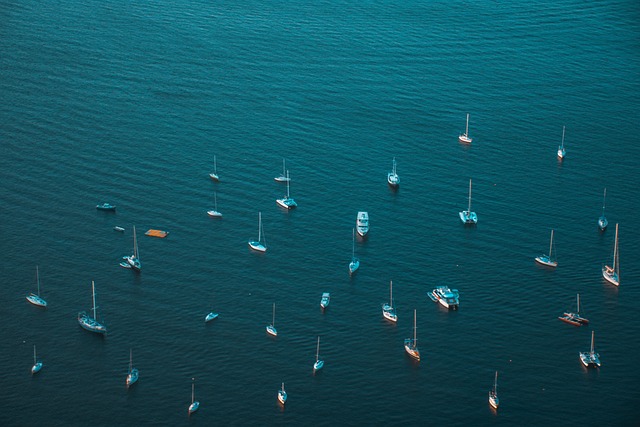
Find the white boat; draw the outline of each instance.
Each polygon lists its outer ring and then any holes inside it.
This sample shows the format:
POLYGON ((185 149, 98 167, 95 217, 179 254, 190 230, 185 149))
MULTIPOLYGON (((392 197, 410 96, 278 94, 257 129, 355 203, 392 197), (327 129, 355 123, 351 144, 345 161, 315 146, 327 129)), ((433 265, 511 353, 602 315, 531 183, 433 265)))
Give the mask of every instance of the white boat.
POLYGON ((36 353, 36 346, 34 343, 34 363, 31 369, 31 373, 33 374, 37 373, 42 369, 43 365, 43 363, 42 362, 37 360, 36 353))
POLYGON ((352 258, 349 264, 349 274, 352 275, 359 267, 360 263, 359 259, 355 255, 355 229, 352 229, 352 258))
POLYGON ((396 168, 396 161, 394 156, 393 161, 392 171, 388 173, 387 179, 388 183, 392 188, 396 188, 398 187, 400 183, 400 179, 397 173, 396 168))
POLYGON ((497 383, 498 371, 496 371, 493 389, 489 391, 489 403, 492 408, 497 409, 498 409, 499 405, 499 399, 497 393, 497 383))
POLYGON ((318 335, 317 345, 316 360, 313 367, 315 372, 323 368, 324 364, 324 361, 319 359, 319 350, 320 338, 318 335))
POLYGON ((416 318, 416 311, 414 308, 414 317, 413 334, 413 338, 406 338, 404 341, 404 345, 405 351, 409 356, 418 361, 420 361, 420 352, 417 346, 416 318))
POLYGON ((620 282, 619 273, 619 263, 618 240, 618 225, 616 222, 616 229, 613 255, 612 266, 605 265, 602 269, 602 274, 605 279, 609 282, 618 287, 620 282))
POLYGON ((553 254, 553 246, 554 248, 553 241, 554 231, 552 228, 551 233, 550 242, 549 253, 548 255, 544 254, 537 257, 535 257, 535 261, 543 265, 551 267, 557 267, 558 263, 556 259, 554 259, 553 254))
POLYGON ((472 181, 470 178, 469 185, 468 208, 466 211, 459 212, 459 216, 463 224, 476 224, 478 220, 476 213, 471 211, 471 205, 472 181))
POLYGON ((393 322, 397 322, 397 314, 395 309, 393 305, 392 290, 392 281, 390 281, 390 295, 389 302, 387 303, 382 304, 382 311, 383 317, 393 322))
POLYGON ((564 312, 562 316, 557 317, 564 322, 577 326, 587 325, 590 321, 584 317, 580 313, 580 296, 581 295, 577 294, 577 303, 575 312, 567 311, 569 312, 564 312))
POLYGON ((464 143, 471 143, 473 139, 468 136, 469 116, 469 115, 467 112, 466 121, 466 128, 464 133, 460 135, 459 136, 459 142, 464 143))
POLYGON ((84 311, 78 313, 78 321, 81 327, 91 332, 102 334, 106 334, 107 330, 106 326, 101 323, 97 320, 96 309, 97 309, 95 301, 95 288, 94 281, 92 281, 92 301, 93 305, 92 307, 93 317, 84 311))
POLYGON ((286 180, 287 188, 287 194, 283 198, 277 199, 276 200, 277 204, 286 209, 292 209, 298 206, 294 199, 290 197, 290 191, 289 193, 290 186, 289 171, 287 171, 287 182, 286 180))
POLYGON ((566 153, 564 146, 565 128, 565 126, 563 126, 562 140, 561 144, 558 148, 557 153, 558 158, 561 160, 565 157, 566 153))
POLYGON ((592 329, 590 352, 579 352, 579 356, 582 363, 585 367, 600 367, 601 363, 599 354, 594 351, 594 332, 592 329))
POLYGON ((326 309, 328 306, 330 302, 330 293, 328 292, 324 292, 322 295, 321 299, 320 306, 322 309, 326 309))
POLYGON ((287 392, 286 392, 284 387, 284 383, 282 383, 282 386, 280 390, 278 390, 278 392, 277 397, 279 402, 283 405, 286 403, 287 399, 287 392))
POLYGON ((459 293, 457 289, 451 289, 446 286, 439 286, 434 289, 428 293, 428 295, 432 301, 436 302, 448 309, 458 309, 459 303, 459 293))
POLYGON ((205 318, 205 323, 211 321, 215 319, 219 316, 219 314, 214 312, 211 312, 207 314, 205 318))
POLYGON ((129 387, 136 383, 139 377, 139 373, 138 369, 133 367, 132 362, 132 349, 130 349, 130 360, 128 372, 126 379, 126 386, 129 387))
POLYGON ((605 216, 605 211, 606 191, 606 187, 604 190, 603 200, 602 215, 599 217, 598 222, 598 226, 601 231, 603 231, 607 228, 608 224, 608 220, 605 216))
POLYGON ((285 159, 283 157, 283 170, 281 175, 273 179, 277 182, 288 182, 291 180, 290 179, 286 173, 285 159))
POLYGON ((273 303, 272 316, 272 323, 266 327, 266 329, 267 333, 273 336, 277 336, 278 333, 276 328, 275 327, 275 303, 273 303))
POLYGON ((134 225, 133 228, 133 254, 129 256, 124 256, 123 259, 124 261, 120 263, 121 267, 132 269, 138 273, 141 269, 141 262, 139 256, 139 252, 138 248, 136 230, 134 225))
POLYGON ((197 401, 195 401, 195 378, 192 378, 192 400, 188 410, 189 415, 198 410, 199 408, 200 403, 197 401))
POLYGON ((114 226, 114 231, 123 232, 126 230, 122 227, 118 226, 114 226))
POLYGON ((368 233, 369 229, 369 217, 367 212, 365 211, 360 211, 357 215, 356 226, 356 230, 359 235, 363 237, 368 233))
POLYGON ((218 193, 214 192, 214 209, 212 210, 207 211, 207 214, 212 217, 219 218, 223 217, 222 216, 222 215, 217 209, 217 194, 218 193))
POLYGON ((36 270, 37 293, 36 294, 32 293, 25 298, 31 303, 31 304, 42 307, 46 307, 47 303, 40 295, 39 269, 37 265, 36 270))
POLYGON ((265 252, 267 249, 266 244, 266 240, 264 236, 264 233, 261 218, 261 212, 259 212, 259 233, 258 240, 249 241, 248 244, 251 249, 261 252, 265 252))
POLYGON ((215 154, 214 156, 214 172, 210 173, 209 175, 211 179, 217 182, 220 180, 217 171, 217 160, 215 154))

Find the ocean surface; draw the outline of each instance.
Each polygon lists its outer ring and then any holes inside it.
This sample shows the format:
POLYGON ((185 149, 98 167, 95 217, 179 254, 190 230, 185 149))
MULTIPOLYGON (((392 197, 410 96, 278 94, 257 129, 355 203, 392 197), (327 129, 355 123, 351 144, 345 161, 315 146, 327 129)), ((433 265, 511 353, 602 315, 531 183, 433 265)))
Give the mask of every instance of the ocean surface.
POLYGON ((487 1, 342 0, 306 1, 64 1, 0 0, 0 424, 5 426, 224 425, 639 425, 640 395, 634 357, 640 352, 640 325, 635 316, 640 295, 640 232, 635 223, 640 209, 640 4, 626 0, 497 2, 487 1), (98 318, 110 329, 105 338, 80 329, 75 316, 92 306, 91 281, 95 281, 98 318), (356 238, 355 251, 362 264, 353 278, 347 274, 357 211, 368 211, 371 227, 367 239, 356 238), (460 310, 448 312, 428 299, 427 292, 441 284, 460 290, 460 310), (619 224, 620 287, 604 283, 600 267, 612 260, 615 224, 619 224), (286 212, 274 202, 287 188, 273 179, 281 173, 283 157, 291 174, 290 192, 299 208, 286 212), (578 292, 590 326, 577 328, 556 319, 573 306, 578 292), (416 364, 405 355, 402 340, 411 336, 415 308, 422 361, 416 364), (143 269, 140 275, 117 265, 132 250, 135 225, 143 269), (589 349, 592 329, 603 367, 586 370, 577 354, 589 349), (559 265, 556 269, 538 267, 533 258, 547 252, 552 228, 559 265), (457 212, 467 208, 469 179, 473 179, 472 208, 480 218, 475 228, 462 225, 457 212), (390 280, 399 318, 395 325, 382 319, 381 304, 388 301, 390 280), (268 250, 263 254, 252 252, 246 242, 257 238, 260 211, 268 250), (130 348, 141 379, 128 391, 125 386, 130 348), (36 289, 36 265, 46 310, 29 304, 24 297, 36 289), (497 370, 501 406, 496 413, 486 402, 497 370), (401 185, 395 192, 385 182, 395 156, 401 185), (605 187, 608 230, 597 230, 605 187), (313 375, 317 337, 325 369, 313 375), (189 418, 192 377, 200 410, 189 418), (33 344, 45 368, 32 377, 33 344), (275 397, 282 381, 290 397, 283 409, 275 397), (471 145, 458 143, 468 113, 471 145), (277 339, 266 335, 275 302, 277 339), (170 231, 164 240, 143 235, 149 228, 170 231), (319 305, 322 292, 331 292, 331 306, 323 313, 319 305), (565 126, 566 159, 555 156, 565 126), (207 217, 215 198, 223 219, 207 217), (115 213, 95 210, 104 201, 118 206, 115 213), (205 325, 204 317, 212 309, 221 316, 205 325), (210 180, 215 158, 220 182, 210 180))

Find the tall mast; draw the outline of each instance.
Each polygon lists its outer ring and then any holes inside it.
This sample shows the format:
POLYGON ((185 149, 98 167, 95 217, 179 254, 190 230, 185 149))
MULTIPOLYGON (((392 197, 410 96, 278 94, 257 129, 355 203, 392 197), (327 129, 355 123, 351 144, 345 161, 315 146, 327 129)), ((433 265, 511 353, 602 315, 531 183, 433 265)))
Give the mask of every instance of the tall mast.
POLYGON ((468 215, 470 215, 471 210, 471 198, 472 186, 472 182, 470 178, 469 191, 468 209, 468 215))
POLYGON ((416 309, 414 309, 414 340, 413 338, 414 349, 417 345, 417 339, 416 322, 416 309))
POLYGON ((614 273, 615 272, 617 272, 618 264, 617 259, 618 261, 618 223, 616 223, 616 230, 614 246, 613 266, 614 273))
POLYGON ((580 301, 579 294, 577 294, 577 312, 579 315, 580 311, 580 301))
POLYGON ((134 256, 135 258, 139 258, 138 251, 137 239, 135 225, 133 227, 133 233, 134 251, 134 256))
POLYGON ((466 125, 465 136, 468 136, 468 129, 469 117, 469 113, 467 113, 466 121, 466 125))
POLYGON ((565 127, 563 124, 563 131, 562 138, 561 147, 564 147, 564 143, 565 131, 565 127))
POLYGON ((390 282, 390 304, 391 308, 393 306, 392 293, 392 279, 390 282))
POLYGON ((551 259, 552 252, 553 236, 554 230, 552 228, 551 233, 550 243, 549 256, 550 261, 551 259))
POLYGON ((317 346, 316 361, 320 360, 319 359, 319 347, 320 337, 318 336, 317 346))
POLYGON ((129 369, 129 373, 131 373, 132 369, 132 349, 130 349, 130 360, 129 369))
POLYGON ((40 295, 40 291, 39 274, 39 269, 37 265, 36 269, 37 287, 38 296, 40 295))
POLYGON ((261 222, 261 212, 259 212, 259 235, 258 242, 262 241, 261 240, 261 228, 262 230, 261 222))
POLYGON ((287 181, 287 199, 291 198, 290 197, 289 190, 290 180, 289 176, 289 172, 288 169, 286 173, 287 181))
POLYGON ((36 361, 36 346, 34 343, 34 366, 37 362, 36 361))
POLYGON ((195 382, 195 378, 192 378, 192 405, 194 401, 194 392, 195 382))
POLYGON ((95 290, 94 281, 92 281, 92 291, 93 309, 93 316, 94 320, 97 320, 96 312, 95 295, 95 290))
POLYGON ((273 303, 272 314, 272 326, 275 326, 275 303, 273 303))
POLYGON ((591 344, 590 352, 593 356, 594 350, 594 332, 592 329, 592 333, 591 344))
POLYGON ((603 204, 603 217, 604 215, 605 208, 606 194, 606 188, 604 189, 603 204))

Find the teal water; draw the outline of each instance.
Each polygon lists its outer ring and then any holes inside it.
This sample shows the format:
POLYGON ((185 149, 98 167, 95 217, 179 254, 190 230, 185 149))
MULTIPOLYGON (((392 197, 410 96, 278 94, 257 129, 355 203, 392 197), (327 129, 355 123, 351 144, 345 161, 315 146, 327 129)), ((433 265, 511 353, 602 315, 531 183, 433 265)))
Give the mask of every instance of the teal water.
POLYGON ((420 423, 467 425, 637 424, 640 418, 632 357, 640 348, 640 327, 633 321, 640 273, 634 257, 640 237, 634 221, 638 208, 640 30, 638 5, 627 1, 497 3, 493 2, 332 1, 309 4, 282 1, 202 2, 0 2, 0 284, 0 403, 1 425, 272 425, 365 425, 420 423), (104 340, 79 328, 76 313, 91 308, 91 280, 96 282, 99 315, 110 328, 104 340), (368 239, 355 242, 362 266, 351 280, 347 272, 357 211, 368 210, 372 225, 368 239), (601 264, 611 261, 615 224, 620 223, 621 286, 615 289, 600 277, 601 264), (461 291, 460 310, 448 313, 429 300, 426 292, 443 283, 461 291), (272 180, 280 171, 286 157, 298 210, 285 212, 275 204, 287 189, 272 180), (590 327, 576 328, 556 320, 580 292, 590 327), (117 265, 132 249, 132 225, 136 225, 143 269, 139 276, 117 265), (592 328, 603 365, 599 371, 586 371, 578 361, 578 352, 588 350, 592 328), (532 259, 548 250, 550 228, 554 228, 559 265, 555 272, 538 267, 532 259), (403 339, 410 336, 415 308, 422 361, 417 365, 404 356, 403 339), (476 228, 462 227, 457 214, 467 206, 468 178, 473 178, 473 208, 480 218, 476 228), (261 211, 269 250, 263 255, 249 252, 246 241, 257 237, 257 214, 261 211), (39 265, 42 295, 50 303, 46 311, 32 306, 23 298, 35 288, 35 265, 39 265), (390 279, 399 316, 397 326, 384 322, 379 305, 387 300, 390 279), (130 347, 141 378, 131 390, 124 388, 130 347), (498 369, 501 409, 492 413, 486 399, 498 369), (600 234, 596 227, 606 186, 609 229, 600 234), (395 156, 402 185, 393 193, 385 182, 395 156), (326 367, 314 377, 312 370, 318 334, 326 367), (277 304, 277 339, 266 336, 273 301, 277 304), (201 410, 187 417, 193 376, 201 410), (34 343, 45 366, 35 377, 30 374, 34 343), (283 380, 290 396, 285 409, 280 408, 275 396, 283 380), (565 125, 567 158, 559 163, 555 154, 565 125), (469 112, 471 146, 457 143, 469 112), (223 220, 208 218, 215 190, 223 220), (318 308, 322 292, 332 292, 331 306, 324 314, 318 308), (143 235, 151 227, 171 232, 165 240, 143 235), (105 200, 118 206, 116 214, 95 211, 105 200), (215 154, 221 183, 209 180, 215 154), (204 317, 212 309, 221 316, 207 325, 204 317), (123 235, 112 230, 114 224, 127 228, 123 235))

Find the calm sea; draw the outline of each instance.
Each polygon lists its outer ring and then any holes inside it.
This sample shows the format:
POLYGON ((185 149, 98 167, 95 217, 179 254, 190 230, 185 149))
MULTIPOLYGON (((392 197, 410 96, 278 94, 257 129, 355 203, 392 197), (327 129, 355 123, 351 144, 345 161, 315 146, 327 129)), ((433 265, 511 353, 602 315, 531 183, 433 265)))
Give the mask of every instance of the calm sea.
POLYGON ((640 141, 637 122, 640 115, 640 8, 637 1, 535 1, 523 2, 378 0, 272 1, 83 1, 49 2, 4 0, 0 8, 0 424, 25 426, 218 425, 638 425, 640 416, 635 356, 640 350, 638 232, 640 141), (91 281, 95 284, 98 314, 110 330, 104 339, 79 328, 76 312, 92 308, 91 281), (369 211, 371 226, 368 238, 355 240, 361 268, 352 279, 348 275, 356 213, 369 211), (602 280, 601 265, 611 262, 616 222, 619 226, 621 284, 618 289, 602 280), (426 297, 437 284, 460 290, 460 310, 448 313, 426 297), (300 207, 287 213, 275 204, 287 188, 272 179, 281 173, 283 157, 292 177, 290 192, 300 207), (576 328, 556 319, 573 305, 578 292, 591 326, 576 328), (422 362, 414 363, 404 354, 403 339, 411 335, 414 308, 422 362), (132 249, 135 224, 143 270, 139 275, 117 265, 132 249), (577 352, 589 350, 591 330, 603 364, 600 370, 585 370, 577 352), (553 228, 559 265, 554 271, 537 266, 533 257, 547 252, 553 228), (467 207, 469 178, 473 180, 472 208, 480 218, 476 227, 463 227, 457 213, 467 207), (384 321, 379 305, 388 300, 391 279, 399 317, 396 326, 384 321), (261 211, 268 252, 251 253, 246 242, 257 237, 261 211), (36 288, 36 265, 47 309, 31 306, 24 297, 36 288), (125 386, 130 349, 141 380, 128 391, 125 386), (489 410, 487 396, 497 369, 500 411, 489 410), (385 182, 395 156, 401 187, 392 192, 385 182), (605 190, 609 228, 602 234, 596 229, 605 190), (326 368, 313 376, 317 336, 326 368), (567 157, 560 163, 555 155, 564 125, 567 157), (200 410, 188 418, 192 377, 200 410), (469 112, 470 146, 457 143, 469 112), (45 368, 31 376, 34 343, 45 368), (275 302, 277 339, 265 335, 275 302), (290 397, 283 409, 275 394, 283 381, 290 397), (318 305, 323 292, 331 292, 331 306, 323 313, 318 305), (151 228, 170 231, 164 240, 143 235, 151 228), (96 211, 96 203, 117 204, 116 213, 96 211), (215 196, 222 220, 207 217, 215 196), (220 183, 209 180, 215 155, 220 183), (203 318, 211 309, 221 315, 206 325, 203 318))

